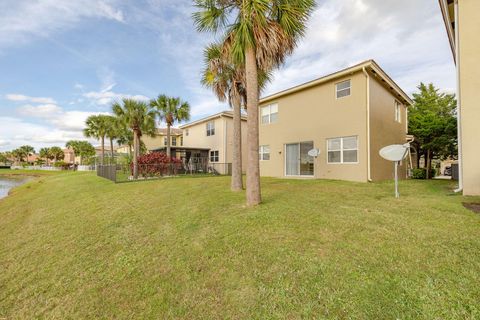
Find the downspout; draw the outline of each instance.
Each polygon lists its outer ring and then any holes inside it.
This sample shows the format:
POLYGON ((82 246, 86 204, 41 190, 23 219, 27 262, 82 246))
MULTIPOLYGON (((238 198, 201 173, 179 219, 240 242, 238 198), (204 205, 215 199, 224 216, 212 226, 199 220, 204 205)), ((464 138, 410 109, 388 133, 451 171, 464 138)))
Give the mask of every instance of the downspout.
POLYGON ((458 0, 455 0, 454 6, 455 26, 455 58, 456 62, 457 92, 457 129, 458 151, 458 172, 459 174, 458 187, 454 192, 461 192, 463 189, 463 179, 462 146, 462 137, 461 114, 461 96, 460 73, 460 48, 459 41, 460 43, 459 32, 459 9, 458 0))
POLYGON ((227 121, 226 117, 221 117, 223 118, 224 126, 224 134, 223 132, 224 139, 223 143, 224 145, 224 156, 223 154, 224 160, 224 169, 227 169, 228 164, 227 166, 226 162, 227 164, 227 121))
POLYGON ((371 174, 371 156, 370 152, 371 148, 370 144, 370 77, 364 66, 362 70, 366 77, 367 83, 366 105, 367 127, 367 180, 372 183, 371 174))

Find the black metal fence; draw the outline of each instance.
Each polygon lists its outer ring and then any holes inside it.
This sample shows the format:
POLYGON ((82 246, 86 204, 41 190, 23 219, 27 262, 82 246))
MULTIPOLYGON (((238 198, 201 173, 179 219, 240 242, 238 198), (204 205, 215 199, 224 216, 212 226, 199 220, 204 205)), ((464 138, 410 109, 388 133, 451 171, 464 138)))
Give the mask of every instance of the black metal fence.
POLYGON ((111 164, 97 165, 97 176, 99 176, 117 183, 120 182, 127 182, 176 176, 195 175, 231 175, 232 171, 232 163, 219 163, 215 162, 211 163, 203 161, 191 161, 187 162, 151 164, 139 164, 137 178, 134 177, 134 171, 133 164, 111 164))

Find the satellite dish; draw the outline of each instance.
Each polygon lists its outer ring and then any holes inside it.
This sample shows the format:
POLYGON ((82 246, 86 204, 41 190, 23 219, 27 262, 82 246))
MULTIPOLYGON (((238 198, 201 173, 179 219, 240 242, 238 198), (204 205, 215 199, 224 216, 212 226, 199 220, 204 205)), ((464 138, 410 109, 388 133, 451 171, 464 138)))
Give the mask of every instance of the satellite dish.
POLYGON ((320 154, 320 150, 318 149, 314 149, 316 148, 312 149, 308 151, 308 155, 312 157, 316 157, 320 154))
POLYGON ((399 145, 400 144, 386 146, 379 151, 380 156, 389 161, 395 162, 394 163, 395 185, 395 197, 399 199, 398 182, 398 168, 399 162, 405 158, 408 153, 410 148, 410 143, 405 143, 407 144, 399 145))
POLYGON ((407 142, 406 144, 400 145, 399 144, 386 146, 379 151, 380 156, 389 161, 402 161, 406 156, 410 147, 410 146, 407 142))

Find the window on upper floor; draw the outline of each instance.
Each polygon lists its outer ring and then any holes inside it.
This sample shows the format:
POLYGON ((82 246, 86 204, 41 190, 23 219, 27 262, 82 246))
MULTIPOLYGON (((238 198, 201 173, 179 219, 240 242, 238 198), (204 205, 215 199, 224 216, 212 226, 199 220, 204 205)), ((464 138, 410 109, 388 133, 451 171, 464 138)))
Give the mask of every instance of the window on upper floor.
POLYGON ((341 137, 337 138, 327 139, 327 163, 331 164, 356 163, 358 162, 358 136, 352 136, 350 137, 341 137))
POLYGON ((215 122, 213 121, 209 121, 208 123, 207 121, 206 128, 206 134, 207 136, 211 136, 215 135, 215 122))
POLYGON ((177 137, 173 137, 171 138, 172 142, 172 146, 176 146, 176 141, 177 143, 176 138, 177 137))
POLYGON ((180 139, 180 146, 183 146, 183 136, 181 136, 180 139))
POLYGON ((336 99, 348 96, 351 94, 351 80, 346 80, 335 85, 336 89, 336 99))
POLYGON ((264 124, 268 124, 277 122, 278 118, 278 104, 270 104, 272 105, 268 105, 261 108, 261 123, 264 124))
POLYGON ((188 136, 189 136, 189 129, 186 129, 185 131, 185 135, 188 136))
POLYGON ((263 146, 259 146, 259 158, 261 161, 270 160, 270 149, 269 145, 261 145, 263 146))
POLYGON ((395 99, 394 106, 394 118, 396 122, 401 123, 401 103, 396 100, 395 99))
POLYGON ((164 144, 166 147, 167 143, 167 137, 164 137, 164 144))

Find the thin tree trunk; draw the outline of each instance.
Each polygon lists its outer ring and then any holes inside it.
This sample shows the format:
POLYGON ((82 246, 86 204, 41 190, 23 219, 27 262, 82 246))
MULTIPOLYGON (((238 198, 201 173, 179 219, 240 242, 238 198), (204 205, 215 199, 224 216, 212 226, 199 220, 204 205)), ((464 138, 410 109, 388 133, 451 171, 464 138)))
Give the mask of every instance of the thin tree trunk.
POLYGON ((113 144, 113 140, 114 139, 110 138, 110 143, 111 159, 112 162, 110 163, 113 164, 114 156, 113 144))
POLYGON ((259 129, 258 106, 259 100, 258 73, 254 48, 251 48, 246 50, 245 62, 246 78, 247 100, 247 155, 247 172, 246 189, 247 205, 250 206, 258 205, 261 201, 260 177, 259 166, 259 129))
POLYGON ((138 133, 135 129, 133 133, 134 135, 134 142, 133 140, 134 145, 133 160, 133 175, 134 179, 137 179, 138 177, 138 154, 139 148, 138 133))
POLYGON ((426 178, 427 180, 430 179, 430 171, 431 163, 430 156, 430 152, 428 149, 426 152, 426 178))
POLYGON ((170 175, 172 174, 170 158, 171 158, 171 135, 170 131, 171 129, 171 125, 168 121, 167 124, 167 150, 168 166, 168 170, 167 168, 168 175, 170 175))
POLYGON ((101 159, 100 164, 103 165, 104 163, 104 139, 105 139, 103 135, 101 138, 101 159))
POLYGON ((237 94, 232 98, 233 112, 233 151, 232 168, 231 191, 240 191, 243 189, 242 172, 242 156, 241 152, 242 148, 241 133, 241 103, 240 98, 237 94))

